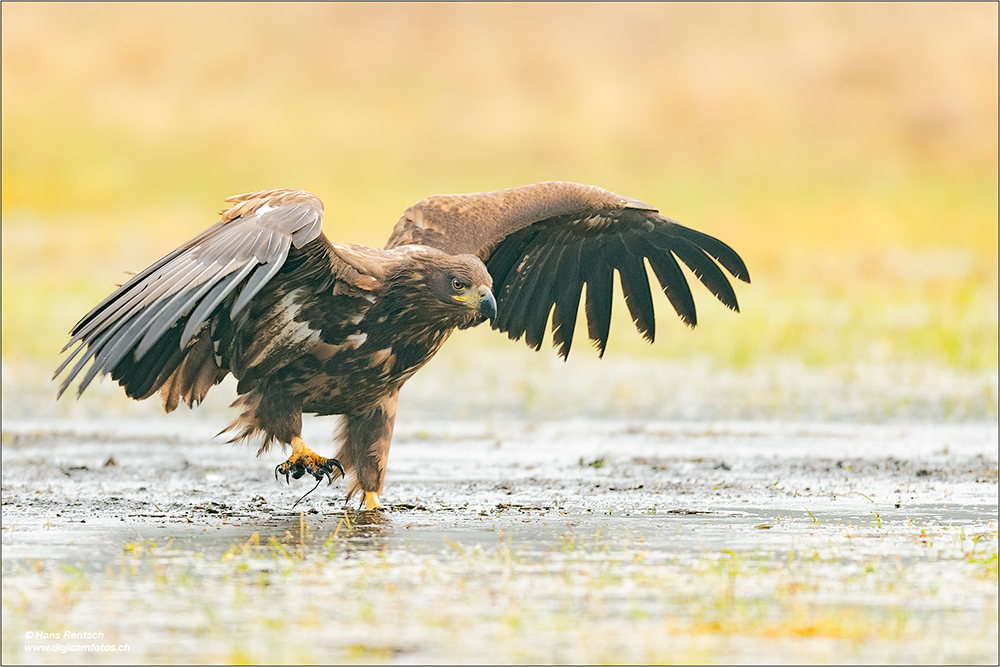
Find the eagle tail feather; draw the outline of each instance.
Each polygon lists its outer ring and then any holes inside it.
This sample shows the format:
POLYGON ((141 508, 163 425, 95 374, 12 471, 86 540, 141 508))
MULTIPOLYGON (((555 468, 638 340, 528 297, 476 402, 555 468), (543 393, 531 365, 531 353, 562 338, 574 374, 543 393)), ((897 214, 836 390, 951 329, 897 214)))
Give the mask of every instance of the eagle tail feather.
POLYGON ((169 413, 176 409, 182 400, 191 408, 201 403, 210 389, 224 378, 227 372, 219 367, 216 361, 213 342, 209 336, 203 334, 190 346, 180 363, 165 379, 159 389, 163 402, 164 410, 169 413))

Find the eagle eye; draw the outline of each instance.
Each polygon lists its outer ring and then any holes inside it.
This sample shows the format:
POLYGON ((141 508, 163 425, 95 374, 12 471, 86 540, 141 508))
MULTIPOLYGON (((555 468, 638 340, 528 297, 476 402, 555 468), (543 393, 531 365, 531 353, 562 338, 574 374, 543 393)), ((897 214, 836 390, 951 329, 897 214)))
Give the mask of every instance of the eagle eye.
POLYGON ((460 292, 466 289, 466 285, 462 281, 457 278, 452 278, 452 287, 456 292, 460 292))

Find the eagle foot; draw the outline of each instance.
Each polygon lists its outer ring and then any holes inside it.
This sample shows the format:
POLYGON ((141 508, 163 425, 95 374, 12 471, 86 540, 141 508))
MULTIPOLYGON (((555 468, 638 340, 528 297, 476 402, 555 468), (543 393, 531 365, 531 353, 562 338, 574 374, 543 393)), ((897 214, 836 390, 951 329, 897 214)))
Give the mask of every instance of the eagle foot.
POLYGON ((371 511, 377 509, 383 509, 377 492, 372 492, 364 491, 362 495, 361 502, 359 505, 359 511, 363 504, 366 511, 371 511))
POLYGON ((307 474, 311 476, 318 482, 325 478, 332 484, 334 469, 338 470, 341 476, 345 476, 345 469, 339 461, 333 458, 326 458, 319 455, 307 448, 301 438, 295 437, 292 442, 293 451, 291 456, 284 462, 276 466, 275 471, 276 480, 281 475, 285 475, 286 483, 290 483, 289 478, 299 479, 307 474))

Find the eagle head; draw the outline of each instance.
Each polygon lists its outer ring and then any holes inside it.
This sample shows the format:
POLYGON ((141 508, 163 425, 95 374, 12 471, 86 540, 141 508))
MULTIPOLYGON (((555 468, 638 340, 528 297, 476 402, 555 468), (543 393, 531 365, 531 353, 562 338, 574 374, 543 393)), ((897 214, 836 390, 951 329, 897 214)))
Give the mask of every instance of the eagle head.
POLYGON ((416 254, 400 279, 408 286, 407 293, 411 295, 410 308, 446 327, 469 328, 488 320, 492 323, 497 315, 497 305, 492 290, 492 279, 483 262, 473 255, 450 255, 437 250, 416 254))

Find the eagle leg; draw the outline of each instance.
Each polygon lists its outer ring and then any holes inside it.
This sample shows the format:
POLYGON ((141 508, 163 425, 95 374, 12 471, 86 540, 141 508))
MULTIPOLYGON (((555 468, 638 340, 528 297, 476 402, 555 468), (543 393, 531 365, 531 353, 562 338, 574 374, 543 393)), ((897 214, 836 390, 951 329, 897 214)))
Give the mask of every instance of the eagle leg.
POLYGON ((361 502, 359 504, 359 511, 363 503, 365 511, 370 511, 376 509, 380 509, 382 506, 379 501, 379 494, 376 492, 363 491, 361 502))
POLYGON ((360 490, 362 498, 359 509, 374 510, 382 507, 379 497, 384 487, 385 473, 395 418, 398 390, 393 392, 368 412, 345 415, 339 435, 341 446, 336 455, 354 475, 354 479, 350 482, 347 497, 348 501, 360 490))
POLYGON ((345 475, 344 467, 337 459, 322 457, 308 448, 300 437, 296 436, 292 440, 291 445, 293 450, 291 456, 284 462, 275 467, 275 476, 284 475, 287 483, 290 476, 295 479, 299 479, 307 473, 319 482, 325 477, 332 483, 334 467, 339 471, 341 476, 345 475))

